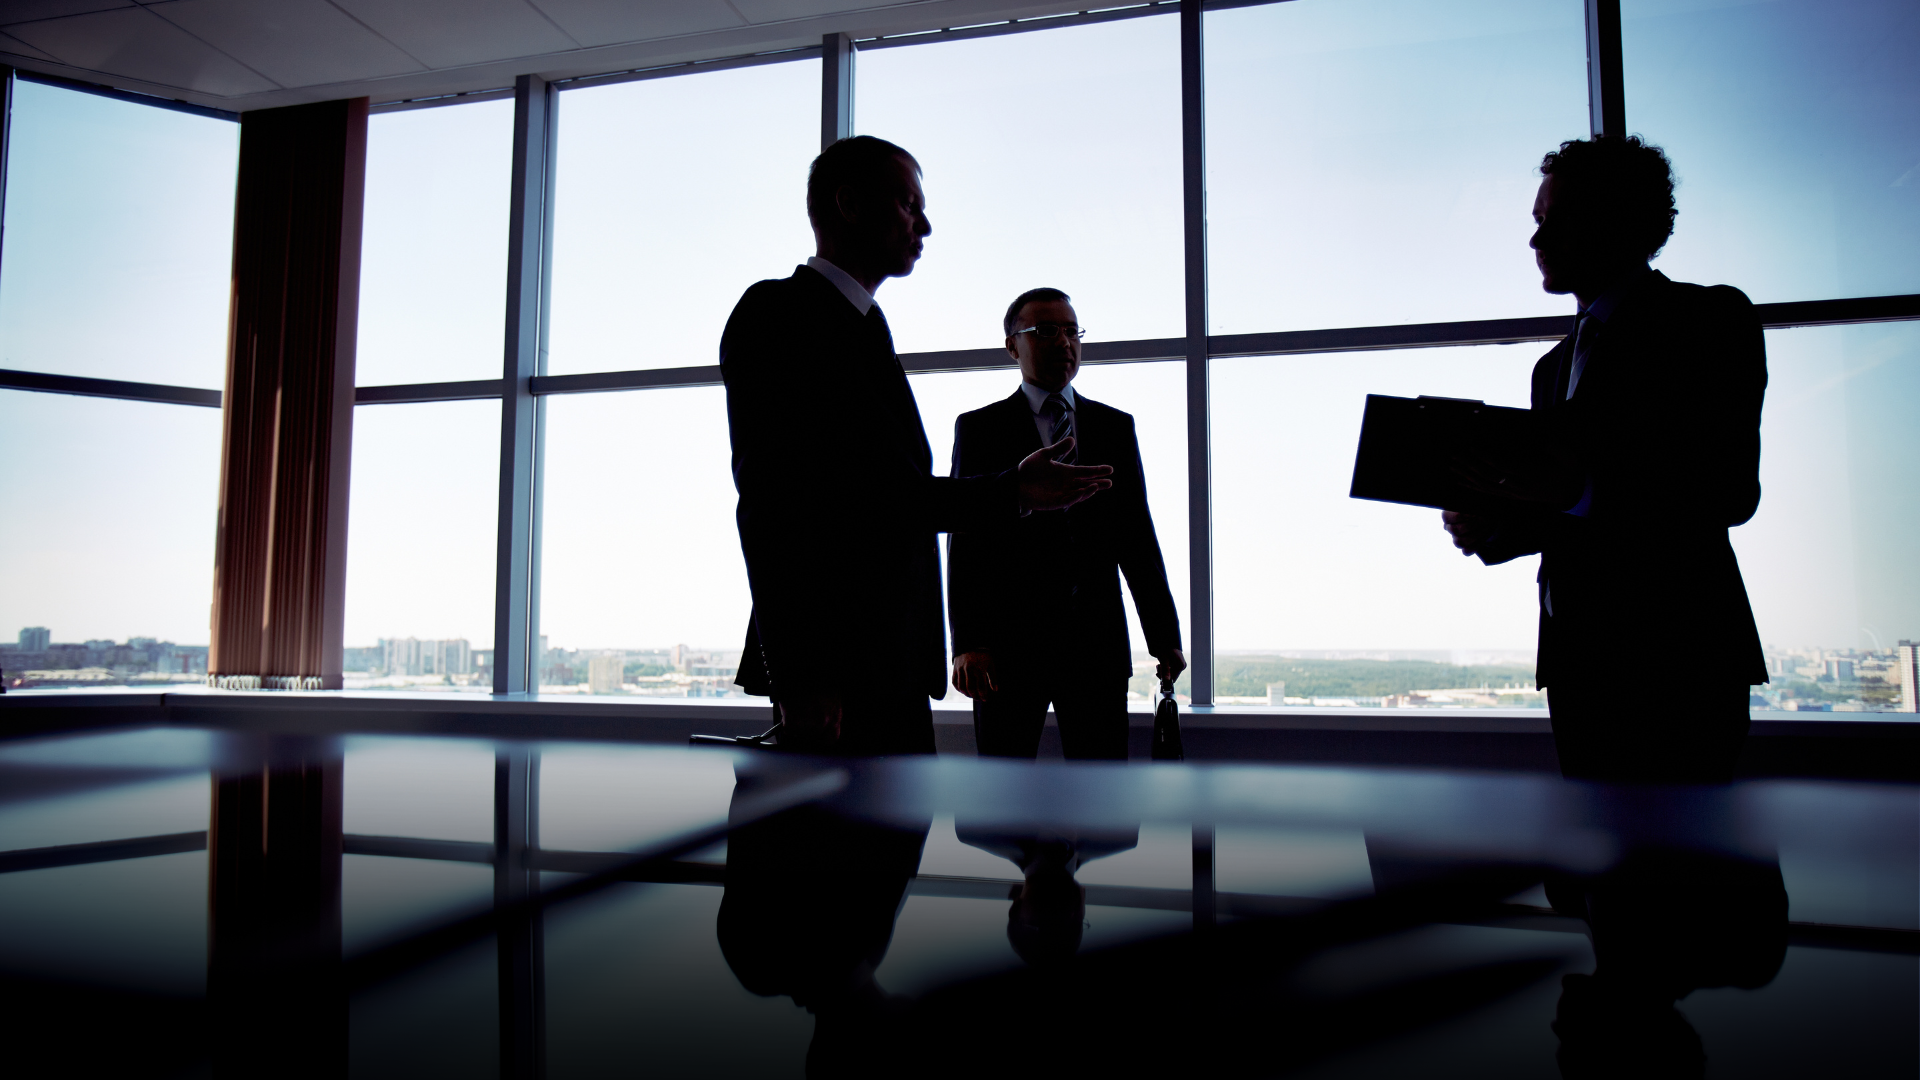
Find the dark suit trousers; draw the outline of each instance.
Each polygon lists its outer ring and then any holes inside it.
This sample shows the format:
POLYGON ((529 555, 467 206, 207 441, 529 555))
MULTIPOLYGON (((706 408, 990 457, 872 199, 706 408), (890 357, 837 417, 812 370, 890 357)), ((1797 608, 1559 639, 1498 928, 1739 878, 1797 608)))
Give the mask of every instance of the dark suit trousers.
POLYGON ((789 753, 859 757, 889 755, 935 753, 930 701, 923 688, 880 686, 851 690, 843 700, 842 724, 838 741, 799 737, 782 730, 778 748, 789 753))
POLYGON ((980 756, 1036 759, 1049 705, 1056 711, 1065 758, 1081 760, 1125 760, 1128 756, 1128 722, 1125 678, 1110 674, 1091 674, 1052 664, 1001 664, 996 657, 996 674, 1001 689, 973 702, 975 734, 980 756))
POLYGON ((1750 727, 1749 686, 1710 685, 1697 691, 1685 705, 1649 712, 1645 706, 1622 702, 1617 679, 1605 684, 1565 678, 1548 687, 1551 721, 1562 772, 1565 778, 1614 782, 1679 783, 1724 783, 1730 780, 1750 727))

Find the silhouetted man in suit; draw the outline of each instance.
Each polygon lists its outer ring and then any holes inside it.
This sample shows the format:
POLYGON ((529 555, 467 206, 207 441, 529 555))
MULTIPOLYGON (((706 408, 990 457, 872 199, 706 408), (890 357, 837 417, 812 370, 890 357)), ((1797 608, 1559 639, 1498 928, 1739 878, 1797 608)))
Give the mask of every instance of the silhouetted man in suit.
POLYGON ((930 230, 917 162, 897 145, 864 136, 839 141, 814 160, 806 196, 818 252, 790 277, 753 284, 734 308, 721 341, 721 366, 727 394, 738 526, 754 604, 738 680, 751 692, 771 695, 781 720, 780 746, 791 751, 848 754, 931 753, 934 748, 928 697, 944 696, 945 672, 937 532, 1010 526, 1023 511, 1065 508, 1109 486, 1109 469, 1069 466, 1038 452, 983 475, 936 478, 917 406, 873 293, 886 278, 910 274, 930 230))
POLYGON ((1672 233, 1675 212, 1670 164, 1658 148, 1629 137, 1566 142, 1543 159, 1532 242, 1546 292, 1574 295, 1580 307, 1572 332, 1535 365, 1532 402, 1547 450, 1529 462, 1462 461, 1459 470, 1474 487, 1506 496, 1512 511, 1492 515, 1444 514, 1457 547, 1491 565, 1534 552, 1542 553, 1537 683, 1547 689, 1562 769, 1570 777, 1711 782, 1728 778, 1749 725, 1749 685, 1768 681, 1758 635, 1727 530, 1750 519, 1758 506, 1759 422, 1767 376, 1762 327, 1747 297, 1734 287, 1675 283, 1647 266, 1672 233), (1656 708, 1638 699, 1625 657, 1646 654, 1649 644, 1672 650, 1673 700, 1656 708))
POLYGON ((1034 759, 1050 702, 1057 715, 1066 758, 1125 760, 1127 753, 1126 685, 1132 674, 1131 651, 1120 590, 1120 574, 1124 572, 1161 679, 1174 679, 1185 669, 1178 619, 1148 505, 1133 416, 1074 393, 1070 385, 1079 367, 1081 329, 1066 293, 1042 287, 1016 297, 1004 319, 1005 347, 1021 368, 1023 384, 1006 399, 957 418, 951 475, 964 476, 1001 471, 1050 445, 1078 440, 1065 459, 1111 467, 1113 489, 1099 499, 1065 509, 1030 514, 1010 530, 953 535, 948 555, 954 686, 973 700, 979 754, 1034 759))

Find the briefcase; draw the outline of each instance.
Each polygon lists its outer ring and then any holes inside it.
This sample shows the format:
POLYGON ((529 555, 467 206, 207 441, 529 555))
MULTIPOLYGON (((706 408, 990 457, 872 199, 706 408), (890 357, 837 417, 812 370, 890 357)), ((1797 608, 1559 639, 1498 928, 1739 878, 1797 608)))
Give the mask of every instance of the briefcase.
POLYGON ((1414 399, 1368 394, 1350 491, 1353 498, 1460 511, 1495 512, 1513 509, 1511 499, 1473 489, 1452 474, 1451 463, 1462 453, 1508 462, 1517 470, 1539 461, 1545 452, 1536 427, 1539 419, 1528 410, 1487 405, 1479 401, 1422 396, 1414 399))
POLYGON ((1152 760, 1169 761, 1180 761, 1184 759, 1184 751, 1180 727, 1178 710, 1172 682, 1163 680, 1161 686, 1161 696, 1155 714, 1152 732, 1151 754, 1152 760))

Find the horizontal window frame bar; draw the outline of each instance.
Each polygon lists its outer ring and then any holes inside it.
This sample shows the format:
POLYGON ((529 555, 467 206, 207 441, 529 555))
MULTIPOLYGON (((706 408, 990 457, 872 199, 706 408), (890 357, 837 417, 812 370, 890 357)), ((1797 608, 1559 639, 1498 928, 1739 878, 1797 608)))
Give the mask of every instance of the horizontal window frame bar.
POLYGON ((357 387, 355 393, 355 405, 402 404, 447 401, 498 399, 504 395, 504 379, 489 379, 427 383, 366 386, 357 387))
POLYGON ((209 389, 5 369, 0 369, 0 388, 93 397, 217 408, 221 406, 222 391, 209 389))
POLYGON ((492 864, 496 857, 494 845, 489 842, 455 841, 398 836, 346 833, 342 836, 343 854, 482 864, 492 864))
MULTIPOLYGON (((1564 338, 1571 315, 1537 317, 1221 335, 1209 337, 1209 356, 1216 359, 1523 343, 1564 338)), ((1761 304, 1754 307, 1766 329, 1868 324, 1920 320, 1920 293, 1761 304)), ((0 388, 219 408, 222 391, 0 368, 0 388)), ((533 377, 530 389, 535 396, 717 386, 723 382, 718 364, 533 377)), ((480 380, 357 387, 356 405, 403 404, 503 398, 503 380, 480 380)), ((1016 365, 1003 349, 986 348, 901 354, 902 367, 911 374, 1014 369, 1016 365)), ((1184 338, 1157 338, 1085 344, 1082 363, 1103 364, 1172 361, 1184 358, 1184 338)))
POLYGON ((510 100, 514 94, 514 87, 508 86, 503 88, 493 88, 387 101, 370 105, 369 112, 375 114, 400 112, 505 99, 510 100))
POLYGON ((0 852, 0 874, 110 862, 205 850, 208 843, 207 830, 94 842, 51 846, 0 852))
POLYGON ((195 104, 186 101, 126 90, 103 84, 33 71, 23 68, 14 68, 15 80, 30 82, 116 100, 209 118, 237 123, 240 119, 240 113, 195 104))
MULTIPOLYGON (((1069 26, 1088 25, 1162 15, 1177 15, 1180 0, 1144 0, 1133 4, 1069 11, 1054 15, 1027 16, 1022 18, 898 33, 856 40, 851 43, 857 52, 1007 35, 1069 26)), ((1280 2, 1282 0, 1251 0, 1260 4, 1280 2)))
POLYGON ((816 44, 708 59, 688 61, 559 79, 550 80, 549 85, 558 90, 563 91, 706 72, 816 59, 821 57, 821 48, 816 44))

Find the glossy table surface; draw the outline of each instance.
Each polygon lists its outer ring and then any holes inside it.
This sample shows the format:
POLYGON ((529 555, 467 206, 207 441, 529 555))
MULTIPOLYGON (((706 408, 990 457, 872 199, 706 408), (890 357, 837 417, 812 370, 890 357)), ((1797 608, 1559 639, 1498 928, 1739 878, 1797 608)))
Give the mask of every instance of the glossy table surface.
POLYGON ((1277 766, 1025 764, 954 757, 835 763, 724 749, 357 736, 285 738, 169 726, 0 743, 0 979, 16 1047, 69 1069, 158 1075, 749 1076, 1194 1071, 1320 1076, 1902 1076, 1920 1073, 1920 788, 1880 784, 1766 781, 1715 788, 1607 787, 1534 775, 1277 766))

